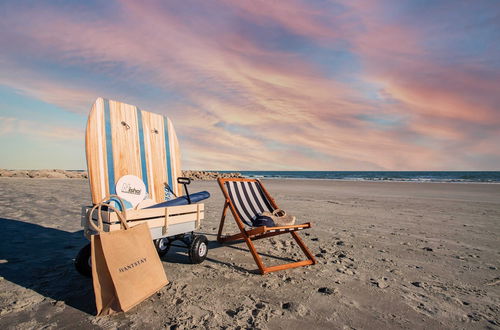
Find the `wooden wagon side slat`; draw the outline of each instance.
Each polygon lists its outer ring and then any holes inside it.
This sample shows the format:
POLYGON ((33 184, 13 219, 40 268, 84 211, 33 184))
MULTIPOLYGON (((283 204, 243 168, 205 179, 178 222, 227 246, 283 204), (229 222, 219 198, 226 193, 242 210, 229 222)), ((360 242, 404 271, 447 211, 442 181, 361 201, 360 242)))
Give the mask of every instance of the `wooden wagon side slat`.
MULTIPOLYGON (((164 227, 165 236, 168 232, 168 226, 188 222, 195 222, 195 228, 198 229, 202 220, 204 219, 204 203, 195 204, 162 208, 141 210, 131 210, 127 211, 127 222, 129 226, 134 226, 143 223, 147 223, 150 228, 160 227, 164 227)), ((120 230, 121 226, 117 218, 116 213, 112 212, 102 211, 103 221, 103 229, 106 231, 113 231, 120 230), (115 221, 107 221, 108 218, 115 219, 115 221)), ((82 210, 82 224, 84 228, 88 228, 88 214, 92 207, 84 207, 82 210)))
MULTIPOLYGON (((176 206, 172 206, 164 208, 147 209, 133 210, 127 210, 126 215, 127 221, 132 221, 136 220, 153 218, 165 216, 166 209, 168 209, 169 215, 184 214, 195 213, 200 212, 204 212, 204 203, 196 204, 176 206)), ((113 212, 102 211, 103 222, 108 223, 113 223, 119 221, 117 215, 113 212)), ((86 206, 81 209, 86 214, 82 216, 82 227, 87 222, 88 212, 91 208, 90 206, 86 206)), ((93 219, 98 219, 95 215, 93 219)))
MULTIPOLYGON (((158 217, 163 217, 165 214, 165 208, 154 208, 152 209, 128 210, 127 209, 126 214, 127 221, 131 221, 139 219, 153 218, 158 217)), ((204 204, 202 203, 200 204, 195 204, 176 206, 165 207, 167 208, 170 215, 176 214, 191 213, 195 213, 199 210, 197 205, 199 206, 200 211, 204 211, 204 204)), ((117 222, 119 217, 112 211, 109 216, 109 222, 117 222)), ((104 214, 109 212, 103 212, 104 214)))
MULTIPOLYGON (((166 219, 165 216, 161 217, 150 219, 131 221, 128 221, 127 224, 131 227, 138 225, 138 224, 147 223, 150 228, 159 227, 164 227, 166 219)), ((168 225, 173 225, 188 222, 196 222, 197 218, 196 212, 191 214, 186 214, 177 216, 173 216, 169 215, 168 218, 168 225)), ((104 222, 103 227, 105 231, 113 231, 120 230, 121 226, 119 223, 114 223, 110 224, 104 222)), ((199 216, 202 220, 204 217, 204 213, 200 212, 199 216)))

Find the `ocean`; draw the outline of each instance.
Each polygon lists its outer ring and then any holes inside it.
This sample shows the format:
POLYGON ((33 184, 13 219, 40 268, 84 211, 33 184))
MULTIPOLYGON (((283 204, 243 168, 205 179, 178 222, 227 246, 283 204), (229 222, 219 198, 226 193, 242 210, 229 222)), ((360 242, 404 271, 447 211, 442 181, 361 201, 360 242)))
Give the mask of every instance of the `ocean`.
POLYGON ((446 182, 479 183, 500 183, 500 171, 218 171, 227 173, 234 172, 239 172, 244 176, 250 178, 281 179, 325 179, 354 181, 392 181, 415 182, 446 182))

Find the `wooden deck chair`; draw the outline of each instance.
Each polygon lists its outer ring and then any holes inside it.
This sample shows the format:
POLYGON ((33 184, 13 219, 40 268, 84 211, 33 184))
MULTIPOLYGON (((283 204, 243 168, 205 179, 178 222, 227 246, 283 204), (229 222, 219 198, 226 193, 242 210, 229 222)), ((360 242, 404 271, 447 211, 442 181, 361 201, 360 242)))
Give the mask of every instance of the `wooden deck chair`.
POLYGON ((273 199, 266 190, 260 181, 255 179, 230 178, 228 179, 219 178, 218 182, 225 198, 225 202, 217 237, 218 242, 221 243, 243 239, 246 243, 259 269, 261 274, 292 268, 316 264, 316 260, 304 243, 296 231, 311 228, 311 224, 307 223, 287 226, 269 227, 264 226, 256 227, 252 227, 252 220, 256 215, 265 211, 271 212, 278 207, 273 199), (290 233, 306 256, 306 260, 299 261, 270 267, 265 267, 254 245, 253 240, 265 238, 290 233), (230 209, 240 231, 240 233, 227 236, 222 236, 223 227, 228 208, 230 209), (245 229, 246 224, 250 229, 245 229))

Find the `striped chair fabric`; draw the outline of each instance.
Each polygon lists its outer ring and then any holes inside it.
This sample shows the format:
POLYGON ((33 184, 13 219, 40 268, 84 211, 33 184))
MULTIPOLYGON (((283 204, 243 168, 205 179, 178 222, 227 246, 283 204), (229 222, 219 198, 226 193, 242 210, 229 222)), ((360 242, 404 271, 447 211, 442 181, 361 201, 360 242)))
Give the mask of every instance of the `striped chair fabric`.
POLYGON ((232 181, 227 181, 225 184, 230 198, 241 220, 248 226, 253 227, 252 222, 257 216, 259 214, 263 212, 272 212, 274 209, 264 193, 258 182, 232 181))

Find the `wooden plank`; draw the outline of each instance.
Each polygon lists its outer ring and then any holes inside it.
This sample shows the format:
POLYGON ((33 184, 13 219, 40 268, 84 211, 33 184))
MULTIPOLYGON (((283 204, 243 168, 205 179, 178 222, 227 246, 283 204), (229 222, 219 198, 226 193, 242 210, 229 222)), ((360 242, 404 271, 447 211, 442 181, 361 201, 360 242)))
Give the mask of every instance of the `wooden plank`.
MULTIPOLYGON (((127 221, 132 221, 132 220, 148 218, 152 218, 160 216, 164 216, 165 212, 165 208, 151 208, 153 209, 127 210, 126 215, 127 221)), ((168 207, 170 214, 191 213, 197 212, 199 206, 199 211, 204 211, 204 203, 194 204, 168 207)), ((114 212, 110 212, 110 222, 118 222, 118 216, 114 212)), ((108 212, 103 212, 104 214, 108 212)))
POLYGON ((137 116, 137 107, 115 101, 109 101, 110 105, 110 113, 114 166, 114 172, 115 184, 123 175, 134 175, 142 179, 141 162, 139 144, 139 140, 137 116))
POLYGON ((167 237, 168 233, 169 218, 169 209, 167 208, 165 208, 165 214, 164 225, 162 230, 162 234, 167 237))
POLYGON ((158 203, 165 201, 164 184, 167 181, 167 168, 166 161, 165 140, 163 124, 164 117, 158 114, 142 111, 142 115, 144 128, 144 133, 146 152, 147 165, 149 177, 148 176, 150 197, 158 203))
MULTIPOLYGON (((128 221, 132 221, 137 219, 152 218, 157 217, 164 216, 165 212, 164 208, 151 208, 153 209, 127 210, 126 213, 126 220, 128 221)), ((110 221, 108 222, 116 222, 118 221, 118 217, 116 213, 112 212, 110 214, 110 221)))
MULTIPOLYGON (((131 227, 135 226, 142 223, 147 223, 150 228, 157 227, 163 227, 165 223, 165 217, 163 216, 157 218, 144 220, 128 221, 127 224, 131 227)), ((174 216, 168 216, 168 225, 172 225, 191 221, 196 222, 197 214, 193 213, 189 214, 174 216)), ((114 223, 110 224, 108 223, 104 223, 104 231, 111 231, 120 230, 121 226, 120 223, 114 223)), ((200 212, 199 217, 204 220, 204 212, 200 212)))
MULTIPOLYGON (((180 223, 188 221, 192 221, 192 220, 196 221, 197 215, 197 213, 188 213, 190 214, 174 215, 169 215, 169 223, 172 224, 180 223)), ((201 218, 199 219, 204 219, 204 212, 200 212, 199 217, 201 218)))
MULTIPOLYGON (((310 226, 295 225, 292 227, 288 228, 279 227, 281 229, 277 231, 270 231, 277 227, 258 227, 254 229, 246 231, 246 233, 252 240, 256 240, 264 238, 268 238, 274 236, 280 235, 286 233, 292 233, 292 232, 310 228, 310 226)), ((229 241, 240 240, 244 238, 242 233, 232 235, 228 236, 223 236, 218 239, 221 242, 225 242, 229 241)))
POLYGON ((266 228, 267 231, 271 230, 275 230, 292 229, 304 229, 311 228, 311 224, 308 222, 309 223, 305 223, 296 225, 283 226, 267 227, 266 228))
POLYGON ((87 122, 86 137, 86 152, 91 194, 93 205, 101 202, 110 192, 114 191, 114 185, 123 175, 134 175, 147 181, 148 192, 153 200, 157 202, 163 202, 165 197, 164 190, 164 184, 171 176, 171 187, 178 196, 182 195, 181 185, 177 184, 177 179, 181 174, 181 158, 179 144, 173 124, 167 117, 142 110, 138 111, 137 107, 120 102, 98 98, 92 108, 87 122), (167 151, 165 139, 165 131, 168 132, 168 151, 170 166, 167 166, 167 151), (139 138, 139 114, 142 124, 143 139, 139 138), (141 155, 141 141, 143 141, 143 152, 141 155), (108 149, 113 152, 108 154, 108 149), (145 167, 143 171, 143 160, 145 167))
POLYGON ((287 269, 300 267, 314 264, 312 260, 302 260, 304 261, 300 261, 286 264, 269 267, 265 267, 262 272, 264 274, 268 273, 287 269))
POLYGON ((102 98, 98 98, 95 104, 93 105, 88 118, 86 130, 86 154, 88 173, 89 177, 92 200, 94 204, 101 202, 104 197, 109 193, 108 186, 106 150, 104 112, 104 101, 102 98))
POLYGON ((200 215, 200 204, 197 204, 197 214, 196 227, 195 227, 196 229, 200 228, 200 224, 201 220, 200 215))
MULTIPOLYGON (((153 209, 141 210, 131 210, 127 212, 127 223, 136 225, 139 221, 143 222, 148 221, 153 221, 153 227, 163 226, 165 222, 165 214, 169 215, 168 221, 173 224, 180 223, 187 221, 191 221, 194 219, 199 224, 204 218, 204 203, 196 204, 153 209), (138 217, 132 220, 128 213, 141 211, 138 217), (199 217, 198 215, 197 208, 199 211, 199 217)), ((105 211, 102 213, 104 228, 112 228, 112 230, 118 230, 120 226, 117 215, 113 212, 110 213, 105 211), (110 214, 112 221, 108 221, 108 217, 110 214)), ((92 209, 89 207, 85 207, 85 219, 88 219, 88 213, 92 209)), ((92 218, 97 221, 96 215, 92 218)), ((85 228, 86 224, 82 224, 85 228)), ((137 214, 133 215, 137 217, 137 214)))
POLYGON ((199 209, 200 211, 204 211, 204 203, 201 203, 197 204, 192 204, 176 206, 167 207, 171 210, 171 214, 176 214, 189 212, 193 212, 197 210, 199 204, 199 209))

